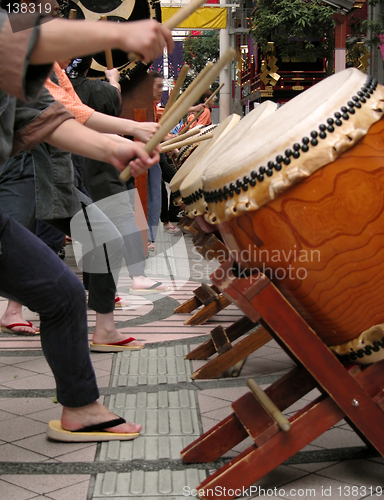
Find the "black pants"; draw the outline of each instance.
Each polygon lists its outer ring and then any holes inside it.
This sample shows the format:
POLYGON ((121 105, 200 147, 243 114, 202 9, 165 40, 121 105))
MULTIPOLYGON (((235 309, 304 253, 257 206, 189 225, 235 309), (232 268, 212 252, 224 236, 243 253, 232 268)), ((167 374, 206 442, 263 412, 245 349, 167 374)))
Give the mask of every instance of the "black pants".
POLYGON ((54 254, 50 248, 32 233, 0 210, 0 295, 18 301, 40 315, 40 334, 43 351, 56 381, 58 401, 65 407, 79 407, 87 405, 97 400, 99 396, 95 375, 89 356, 85 292, 82 283, 72 271, 54 254))
POLYGON ((169 222, 177 222, 178 220, 177 216, 181 209, 173 204, 173 197, 172 193, 169 202, 168 199, 168 194, 165 183, 170 183, 172 179, 176 172, 175 168, 171 162, 165 154, 160 154, 160 165, 162 172, 162 205, 161 214, 160 218, 161 222, 165 224, 169 222))

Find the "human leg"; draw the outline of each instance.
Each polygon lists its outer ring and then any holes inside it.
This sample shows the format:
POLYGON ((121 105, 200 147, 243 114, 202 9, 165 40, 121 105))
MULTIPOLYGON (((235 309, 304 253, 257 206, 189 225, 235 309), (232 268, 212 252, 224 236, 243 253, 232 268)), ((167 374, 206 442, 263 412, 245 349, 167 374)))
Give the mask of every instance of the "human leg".
MULTIPOLYGON (((115 416, 97 401, 99 394, 95 376, 90 359, 88 346, 85 295, 83 286, 74 273, 42 242, 34 235, 0 211, 0 277, 1 295, 19 300, 27 305, 30 309, 39 313, 41 320, 41 339, 44 354, 52 370, 56 381, 58 401, 63 405, 62 424, 64 429, 75 430, 84 426, 109 420, 115 416)), ((141 426, 127 423, 113 428, 110 432, 138 432, 141 426)))
POLYGON ((148 171, 148 181, 147 185, 148 195, 148 241, 153 243, 156 238, 157 230, 160 218, 161 208, 161 169, 159 164, 154 164, 148 171))
MULTIPOLYGON (((35 190, 33 160, 31 155, 25 152, 12 159, 0 167, 0 208, 24 226, 32 231, 36 228, 35 213, 35 190)), ((31 322, 26 321, 23 317, 22 312, 22 304, 14 300, 9 300, 7 307, 0 320, 1 330, 5 332, 30 336, 38 334, 38 328, 34 327, 31 322)))

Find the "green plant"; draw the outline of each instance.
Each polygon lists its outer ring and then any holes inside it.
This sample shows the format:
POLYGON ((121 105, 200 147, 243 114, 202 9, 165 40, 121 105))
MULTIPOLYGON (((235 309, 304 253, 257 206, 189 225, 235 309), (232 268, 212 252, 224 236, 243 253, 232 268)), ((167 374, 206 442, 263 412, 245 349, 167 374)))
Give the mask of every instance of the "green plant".
POLYGON ((334 37, 333 33, 334 25, 333 15, 335 8, 326 3, 319 0, 258 0, 253 12, 252 23, 250 32, 258 44, 259 50, 264 51, 267 47, 268 42, 274 42, 277 57, 286 60, 298 60, 302 62, 308 62, 319 58, 332 59, 334 47, 334 37))
MULTIPOLYGON (((185 39, 183 45, 183 62, 189 65, 190 69, 184 83, 183 88, 184 90, 200 72, 206 66, 207 62, 215 62, 219 57, 219 37, 217 32, 213 31, 205 31, 204 36, 190 36, 185 39)), ((216 88, 213 84, 212 88, 216 88)))

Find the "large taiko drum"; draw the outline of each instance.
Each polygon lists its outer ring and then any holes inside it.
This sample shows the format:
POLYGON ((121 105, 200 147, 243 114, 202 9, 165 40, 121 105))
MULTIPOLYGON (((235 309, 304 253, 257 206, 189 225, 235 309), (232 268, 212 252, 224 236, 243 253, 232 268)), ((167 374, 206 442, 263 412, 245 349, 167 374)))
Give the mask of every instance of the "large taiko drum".
MULTIPOLYGON (((223 139, 227 140, 232 133, 236 137, 250 132, 254 126, 267 117, 277 109, 277 104, 271 101, 266 101, 258 106, 242 119, 236 114, 230 116, 220 125, 209 147, 202 153, 206 154, 213 146, 218 147, 217 142, 223 139)), ((205 214, 207 210, 207 206, 203 194, 203 186, 202 177, 207 166, 206 162, 199 161, 192 166, 189 173, 185 173, 185 177, 179 188, 186 215, 192 218, 201 216, 205 214)))
POLYGON ((358 70, 352 68, 331 76, 290 101, 244 136, 231 136, 221 147, 214 148, 204 159, 206 166, 203 177, 203 189, 208 208, 205 218, 209 223, 217 225, 224 241, 241 268, 254 274, 265 273, 317 334, 344 361, 355 360, 361 363, 370 363, 384 358, 384 122, 384 88, 358 70))
MULTIPOLYGON (((198 142, 181 147, 177 156, 175 160, 175 167, 179 170, 186 161, 195 151, 203 142, 198 142)), ((196 136, 196 138, 206 135, 214 130, 218 126, 215 124, 209 125, 205 127, 201 126, 201 130, 196 136)), ((180 140, 184 139, 180 135, 180 140)))
POLYGON ((212 131, 213 137, 205 141, 201 142, 198 148, 194 150, 193 154, 190 155, 175 174, 170 183, 170 189, 173 194, 175 202, 177 205, 181 206, 182 202, 180 190, 180 186, 185 178, 199 162, 204 156, 216 143, 219 139, 225 135, 227 131, 233 128, 233 124, 237 123, 240 119, 239 115, 234 114, 227 118, 212 131))

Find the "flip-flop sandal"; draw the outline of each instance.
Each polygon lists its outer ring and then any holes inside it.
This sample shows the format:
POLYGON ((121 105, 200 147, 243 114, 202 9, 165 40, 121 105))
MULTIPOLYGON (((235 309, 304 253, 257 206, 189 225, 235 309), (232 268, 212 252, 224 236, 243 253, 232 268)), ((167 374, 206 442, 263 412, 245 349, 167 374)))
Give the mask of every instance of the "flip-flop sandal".
POLYGON ((170 287, 166 287, 162 289, 158 288, 164 283, 160 282, 156 282, 155 284, 149 287, 142 289, 135 289, 131 288, 129 292, 130 294, 135 295, 141 295, 159 293, 166 292, 170 290, 170 287))
POLYGON ((140 350, 144 348, 144 345, 140 346, 136 345, 131 345, 129 344, 137 339, 132 337, 128 337, 128 338, 121 341, 115 343, 101 344, 96 344, 90 341, 90 350, 97 352, 120 352, 128 350, 140 350))
POLYGON ((111 428, 127 422, 122 418, 116 418, 116 419, 98 424, 85 427, 75 431, 68 431, 63 429, 59 420, 53 420, 49 422, 47 433, 48 437, 56 441, 69 442, 97 442, 117 440, 131 440, 138 437, 140 433, 117 433, 105 431, 106 428, 111 428))
POLYGON ((130 302, 125 299, 121 297, 117 296, 115 299, 115 309, 122 309, 127 308, 131 306, 130 302))
POLYGON ((164 227, 164 231, 165 231, 171 234, 175 234, 181 231, 180 230, 180 229, 175 226, 166 226, 168 227, 164 227))
POLYGON ((13 323, 6 326, 1 326, 1 332, 8 333, 25 336, 34 336, 40 334, 39 330, 35 330, 37 331, 35 332, 17 331, 13 329, 16 327, 29 327, 33 328, 33 324, 29 321, 26 322, 28 323, 13 323))

